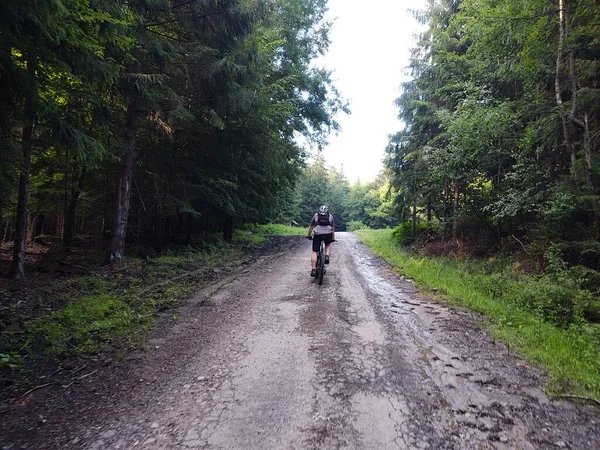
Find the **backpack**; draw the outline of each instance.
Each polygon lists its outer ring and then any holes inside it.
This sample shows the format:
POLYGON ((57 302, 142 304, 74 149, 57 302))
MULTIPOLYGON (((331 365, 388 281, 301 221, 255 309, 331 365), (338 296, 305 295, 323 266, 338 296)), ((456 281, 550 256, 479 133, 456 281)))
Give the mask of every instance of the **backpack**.
POLYGON ((317 221, 318 225, 325 226, 329 226, 330 224, 330 215, 329 213, 325 214, 318 213, 317 216, 317 221))

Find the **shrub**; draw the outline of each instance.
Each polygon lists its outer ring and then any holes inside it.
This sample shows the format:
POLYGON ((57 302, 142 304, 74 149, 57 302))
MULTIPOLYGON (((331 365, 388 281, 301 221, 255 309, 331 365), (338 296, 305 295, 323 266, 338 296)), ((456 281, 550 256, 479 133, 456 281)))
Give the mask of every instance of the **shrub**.
POLYGON ((594 270, 600 270, 600 242, 592 241, 580 241, 576 242, 562 243, 556 246, 560 251, 561 257, 570 265, 581 265, 594 270))
POLYGON ((367 225, 360 221, 350 221, 347 223, 347 227, 348 231, 355 231, 365 229, 370 229, 367 225))
POLYGON ((560 326, 565 327, 571 324, 579 318, 579 309, 576 300, 576 294, 570 286, 555 283, 555 282, 547 277, 534 278, 528 277, 513 283, 506 285, 506 289, 502 294, 502 299, 533 312, 540 317, 545 320, 560 326))
POLYGON ((404 222, 399 225, 395 227, 392 233, 392 237, 402 246, 409 246, 417 240, 419 235, 428 229, 427 223, 421 222, 417 223, 416 236, 413 237, 412 232, 412 222, 404 222))

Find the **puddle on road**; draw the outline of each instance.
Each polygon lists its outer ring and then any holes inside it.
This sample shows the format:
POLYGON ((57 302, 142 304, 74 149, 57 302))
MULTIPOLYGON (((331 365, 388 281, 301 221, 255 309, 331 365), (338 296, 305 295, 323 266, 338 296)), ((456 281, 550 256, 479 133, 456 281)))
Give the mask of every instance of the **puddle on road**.
POLYGON ((413 314, 414 307, 422 306, 422 303, 409 294, 403 291, 390 283, 378 274, 379 268, 371 262, 371 257, 361 255, 357 252, 353 253, 355 259, 356 265, 364 278, 369 289, 379 297, 380 303, 386 310, 395 314, 403 316, 403 321, 410 325, 417 332, 414 321, 410 318, 413 314))

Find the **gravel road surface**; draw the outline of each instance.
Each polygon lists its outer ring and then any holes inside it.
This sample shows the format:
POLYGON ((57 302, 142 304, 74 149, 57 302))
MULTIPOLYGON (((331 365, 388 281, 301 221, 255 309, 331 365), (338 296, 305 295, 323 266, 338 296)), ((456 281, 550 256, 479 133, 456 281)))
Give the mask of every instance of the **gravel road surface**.
POLYGON ((29 403, 1 416, 0 443, 2 449, 453 449, 600 449, 600 415, 596 408, 549 399, 543 392, 544 379, 540 372, 515 356, 477 327, 477 318, 420 295, 410 282, 395 274, 351 233, 338 233, 322 287, 309 278, 310 242, 301 238, 288 238, 274 252, 228 272, 224 269, 221 281, 206 288, 179 310, 177 321, 163 319, 151 338, 147 351, 99 366, 97 371, 68 387, 54 386, 31 393, 29 403))

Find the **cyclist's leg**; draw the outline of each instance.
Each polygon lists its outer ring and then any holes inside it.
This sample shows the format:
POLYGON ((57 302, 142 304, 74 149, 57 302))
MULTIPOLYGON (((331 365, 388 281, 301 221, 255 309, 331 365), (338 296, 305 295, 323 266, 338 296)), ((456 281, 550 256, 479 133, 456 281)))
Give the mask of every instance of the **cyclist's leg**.
POLYGON ((325 243, 326 245, 325 250, 325 254, 328 258, 329 257, 332 240, 332 234, 328 234, 330 235, 325 235, 325 243))
POLYGON ((314 235, 313 238, 312 242, 312 246, 311 265, 312 269, 316 269, 317 260, 317 256, 319 251, 319 247, 321 238, 320 239, 319 235, 314 235))

